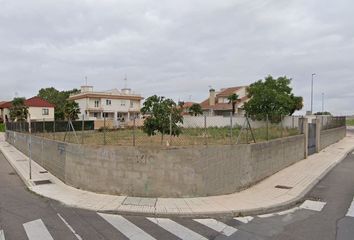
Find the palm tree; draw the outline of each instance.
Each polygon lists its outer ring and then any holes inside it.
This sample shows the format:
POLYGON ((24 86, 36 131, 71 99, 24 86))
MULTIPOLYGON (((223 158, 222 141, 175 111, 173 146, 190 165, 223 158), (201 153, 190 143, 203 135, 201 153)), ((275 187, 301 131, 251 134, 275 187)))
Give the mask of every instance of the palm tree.
POLYGON ((194 103, 189 109, 189 113, 191 116, 195 116, 202 115, 203 113, 202 109, 200 105, 196 103, 194 103))
POLYGON ((12 106, 10 109, 10 113, 9 113, 11 121, 26 121, 28 113, 28 108, 25 104, 25 98, 14 98, 12 102, 12 106))
POLYGON ((235 107, 237 103, 238 102, 240 101, 239 96, 237 94, 233 93, 234 94, 229 95, 227 98, 229 102, 227 103, 232 104, 232 115, 236 114, 235 113, 235 109, 236 109, 235 107))
POLYGON ((78 103, 77 103, 73 101, 66 101, 64 108, 64 113, 65 119, 70 120, 74 120, 78 119, 78 114, 80 114, 80 109, 78 103))

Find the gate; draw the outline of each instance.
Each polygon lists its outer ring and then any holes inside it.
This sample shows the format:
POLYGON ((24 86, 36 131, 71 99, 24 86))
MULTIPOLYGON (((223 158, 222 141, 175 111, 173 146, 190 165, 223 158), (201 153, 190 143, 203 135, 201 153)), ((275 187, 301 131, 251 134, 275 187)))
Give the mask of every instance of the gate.
POLYGON ((308 126, 308 155, 312 155, 312 154, 316 153, 316 123, 309 123, 308 126))

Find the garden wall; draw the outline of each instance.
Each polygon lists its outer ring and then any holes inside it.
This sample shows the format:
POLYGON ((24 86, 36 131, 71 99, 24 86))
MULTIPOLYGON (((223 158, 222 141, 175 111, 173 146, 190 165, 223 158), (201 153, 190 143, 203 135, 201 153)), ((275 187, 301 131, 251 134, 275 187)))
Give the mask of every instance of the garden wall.
POLYGON ((343 127, 335 128, 327 130, 322 130, 320 136, 320 150, 321 150, 332 144, 333 144, 339 141, 345 137, 346 135, 346 128, 345 126, 343 127))
MULTIPOLYGON (((156 197, 187 197, 217 195, 232 193, 247 187, 304 158, 304 135, 299 135, 262 143, 238 145, 217 145, 170 148, 166 149, 110 146, 89 146, 64 143, 32 136, 32 158, 41 165, 63 181, 75 187, 100 193, 121 194, 133 196, 156 197)), ((7 131, 7 140, 21 151, 28 155, 28 148, 29 136, 25 134, 7 131)))

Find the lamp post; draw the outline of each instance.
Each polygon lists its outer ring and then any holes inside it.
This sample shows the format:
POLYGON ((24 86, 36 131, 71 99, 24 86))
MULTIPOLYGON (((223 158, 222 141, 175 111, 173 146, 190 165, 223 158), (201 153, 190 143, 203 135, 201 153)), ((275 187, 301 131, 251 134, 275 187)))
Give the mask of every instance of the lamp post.
POLYGON ((324 112, 324 93, 322 93, 322 115, 324 112))
POLYGON ((312 73, 311 78, 311 114, 313 114, 313 79, 316 74, 317 73, 312 73))

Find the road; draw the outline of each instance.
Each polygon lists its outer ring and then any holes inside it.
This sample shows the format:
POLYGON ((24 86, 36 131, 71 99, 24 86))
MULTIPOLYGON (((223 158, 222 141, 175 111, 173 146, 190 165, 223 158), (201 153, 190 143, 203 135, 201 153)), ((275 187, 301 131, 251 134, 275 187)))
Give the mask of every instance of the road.
POLYGON ((98 213, 90 211, 66 207, 55 201, 43 198, 28 191, 23 183, 2 155, 0 153, 0 240, 23 239, 37 240, 66 239, 72 240, 85 239, 91 240, 106 239, 161 239, 165 240, 176 239, 238 239, 243 240, 247 239, 258 240, 274 239, 279 240, 310 240, 314 239, 329 240, 337 239, 341 240, 354 239, 354 203, 349 213, 354 194, 354 155, 351 154, 331 171, 306 197, 306 202, 286 211, 264 215, 235 218, 201 219, 175 218, 148 218, 140 216, 124 216, 98 213), (346 216, 348 212, 352 217, 346 216))

